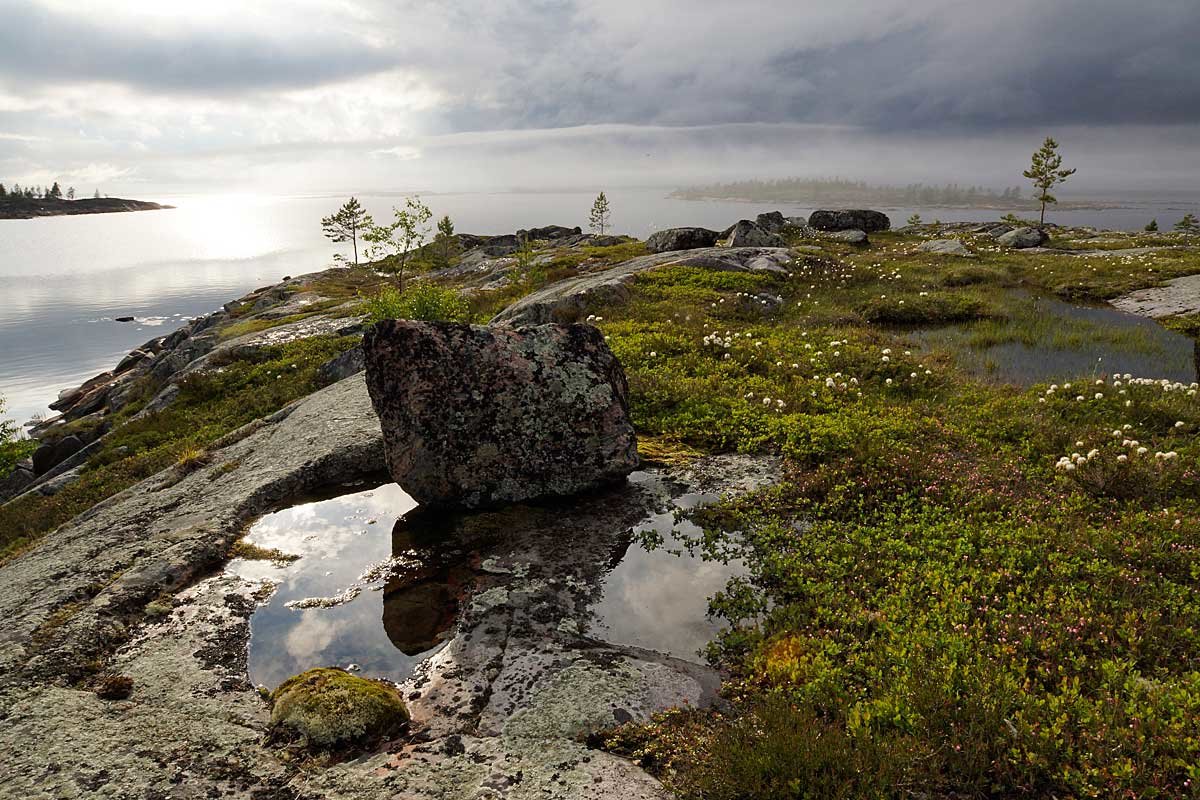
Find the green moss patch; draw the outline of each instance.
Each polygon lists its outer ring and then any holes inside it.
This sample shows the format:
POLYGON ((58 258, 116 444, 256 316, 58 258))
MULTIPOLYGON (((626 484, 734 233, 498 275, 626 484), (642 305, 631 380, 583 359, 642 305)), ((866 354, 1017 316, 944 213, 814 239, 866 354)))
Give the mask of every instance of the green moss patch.
POLYGON ((395 735, 408 723, 409 715, 398 689, 384 682, 357 677, 337 668, 316 668, 285 680, 271 695, 272 708, 271 723, 273 735, 282 740, 299 740, 315 750, 335 750, 353 746, 366 746, 395 735))

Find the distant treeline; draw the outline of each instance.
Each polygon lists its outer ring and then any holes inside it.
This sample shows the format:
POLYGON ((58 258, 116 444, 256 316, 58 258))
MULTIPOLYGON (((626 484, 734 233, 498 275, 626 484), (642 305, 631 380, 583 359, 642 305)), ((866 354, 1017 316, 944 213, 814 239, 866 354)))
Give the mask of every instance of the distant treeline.
POLYGON ((1022 189, 1018 185, 998 191, 991 188, 950 184, 940 187, 916 183, 903 186, 873 186, 865 182, 837 179, 784 178, 772 180, 749 180, 690 187, 678 190, 672 195, 684 199, 712 199, 745 200, 757 202, 799 203, 819 205, 840 205, 863 203, 912 207, 917 206, 1001 206, 1022 207, 1033 201, 1022 197, 1022 189))
MULTIPOLYGON (((27 186, 23 187, 15 183, 7 188, 4 183, 0 183, 0 202, 7 200, 56 199, 76 200, 75 187, 68 187, 65 194, 58 182, 54 182, 52 186, 48 187, 27 186)), ((92 197, 100 199, 100 194, 97 189, 92 197)))

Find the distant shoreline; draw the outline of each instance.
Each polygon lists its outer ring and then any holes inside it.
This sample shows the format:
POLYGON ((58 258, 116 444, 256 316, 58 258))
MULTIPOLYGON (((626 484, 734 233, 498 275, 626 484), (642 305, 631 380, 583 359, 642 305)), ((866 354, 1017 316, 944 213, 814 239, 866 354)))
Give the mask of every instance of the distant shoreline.
POLYGON ((69 200, 54 198, 7 198, 0 198, 0 219, 13 219, 17 220, 56 216, 109 213, 170 209, 175 207, 152 202, 118 198, 86 198, 75 200, 69 200))
MULTIPOLYGON (((929 208, 959 210, 1036 211, 1039 205, 1030 202, 959 204, 925 203, 901 204, 865 198, 843 198, 818 200, 811 198, 789 199, 778 197, 761 197, 729 196, 696 193, 680 190, 668 194, 667 198, 695 202, 710 202, 714 201, 761 204, 770 203, 818 208, 874 207, 891 209, 898 208, 929 208)), ((1058 210, 1076 211, 1081 210, 1105 210, 1122 209, 1130 207, 1121 203, 1106 201, 1061 201, 1054 206, 1058 210)))

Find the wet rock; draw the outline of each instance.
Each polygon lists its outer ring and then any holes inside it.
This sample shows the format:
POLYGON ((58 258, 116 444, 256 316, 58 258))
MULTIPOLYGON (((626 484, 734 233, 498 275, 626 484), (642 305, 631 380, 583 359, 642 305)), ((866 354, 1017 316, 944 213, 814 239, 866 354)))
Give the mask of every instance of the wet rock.
POLYGON ((741 220, 725 233, 721 240, 720 245, 724 247, 786 247, 786 242, 776 234, 765 230, 752 221, 746 220, 741 220))
POLYGON ((696 227, 682 227, 657 231, 646 239, 646 248, 651 253, 658 253, 712 247, 716 245, 720 235, 717 231, 696 227))
POLYGON ((842 230, 835 232, 826 234, 824 238, 835 241, 858 246, 864 246, 869 244, 868 234, 862 230, 842 230))
POLYGON ((126 323, 135 321, 135 318, 132 316, 119 316, 115 318, 116 322, 126 323))
POLYGON ((628 415, 625 375, 597 329, 583 325, 554 325, 517 329, 393 320, 376 324, 364 337, 368 388, 383 429, 388 466, 395 480, 422 505, 479 508, 550 496, 566 496, 622 478, 637 466, 636 440, 628 415))
POLYGON ((966 257, 974 257, 974 255, 964 244, 961 240, 955 239, 939 239, 927 241, 917 247, 917 251, 945 255, 950 255, 966 257))
POLYGON ((532 240, 552 240, 581 235, 581 228, 577 226, 572 228, 554 225, 550 225, 544 227, 518 230, 515 235, 518 239, 525 238, 532 240))
POLYGON ((394 735, 408 722, 409 716, 402 697, 394 686, 385 682, 358 677, 337 668, 315 668, 286 680, 272 694, 271 726, 273 734, 280 739, 300 739, 310 747, 323 750, 370 744, 394 735))
POLYGON ((1023 227, 1012 230, 997 237, 997 241, 1000 245, 1017 249, 1023 249, 1039 247, 1049 241, 1049 236, 1043 229, 1028 227, 1023 227))
POLYGON ((590 304, 617 304, 625 302, 630 296, 629 283, 640 273, 667 266, 689 266, 722 271, 771 272, 785 274, 791 266, 792 256, 786 248, 721 248, 715 247, 679 252, 668 252, 640 256, 603 271, 565 279, 526 296, 496 316, 490 323, 513 326, 543 324, 549 322, 576 322, 584 319, 590 304))
POLYGON ((848 210, 816 210, 809 216, 808 224, 813 228, 823 231, 836 231, 859 230, 867 233, 885 231, 890 228, 890 220, 887 215, 877 211, 862 209, 850 209, 848 210))

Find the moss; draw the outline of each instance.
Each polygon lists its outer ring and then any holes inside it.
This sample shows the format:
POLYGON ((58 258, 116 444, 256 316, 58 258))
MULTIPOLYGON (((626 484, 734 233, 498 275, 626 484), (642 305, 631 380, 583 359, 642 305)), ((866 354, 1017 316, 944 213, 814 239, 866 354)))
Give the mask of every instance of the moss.
POLYGON ((277 563, 289 563, 297 560, 300 556, 291 554, 272 548, 264 548, 239 539, 231 548, 228 555, 229 559, 260 560, 271 561, 277 563))
POLYGON ((409 720, 409 715, 398 690, 388 683, 354 676, 337 668, 316 668, 287 679, 271 695, 272 708, 271 723, 273 736, 285 740, 300 740, 308 746, 318 750, 331 750, 372 744, 399 732, 409 720))
POLYGON ((660 437, 646 437, 638 440, 638 453, 643 462, 649 464, 672 466, 686 464, 702 456, 703 453, 689 446, 660 437))

